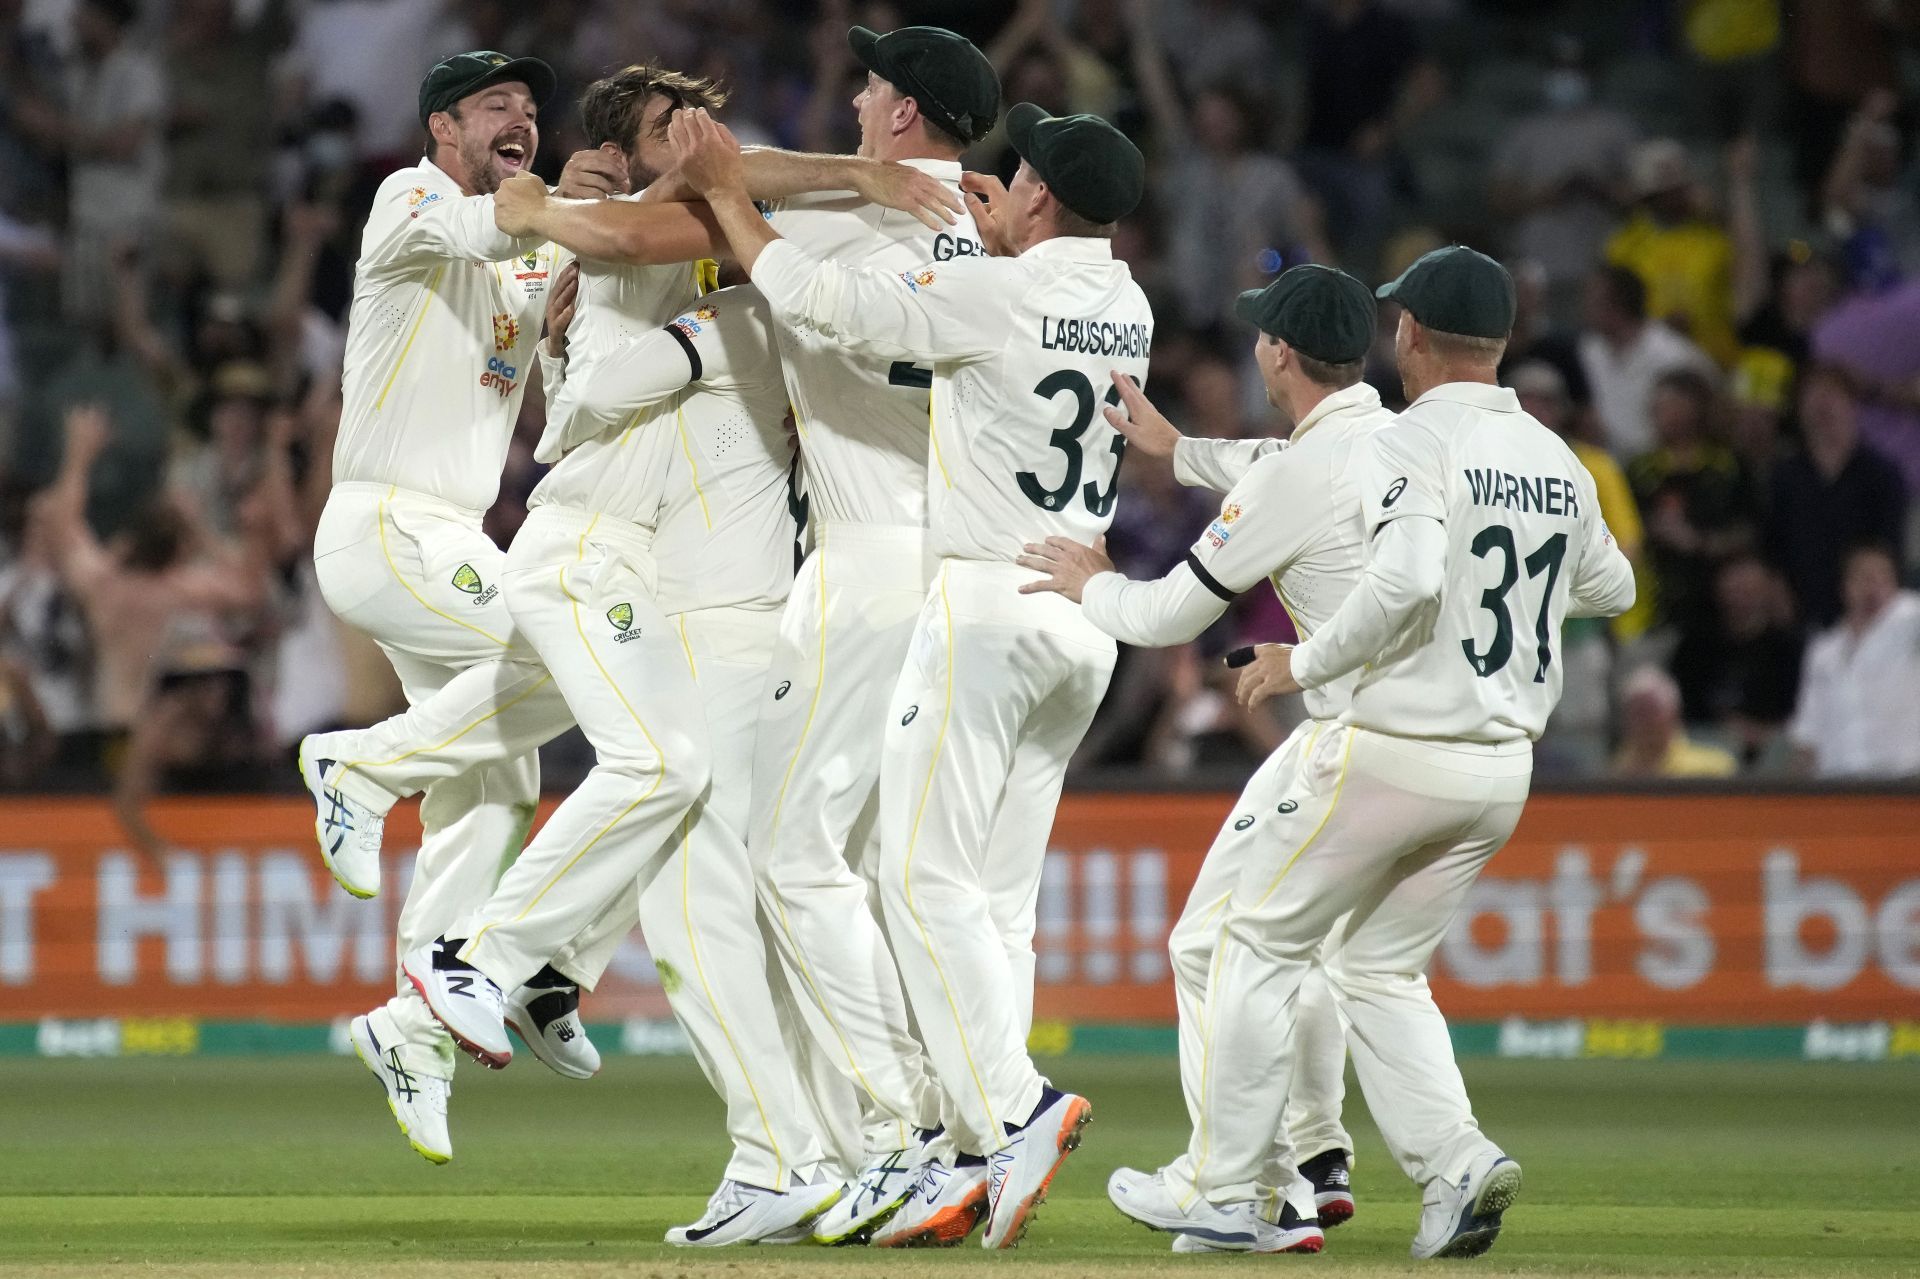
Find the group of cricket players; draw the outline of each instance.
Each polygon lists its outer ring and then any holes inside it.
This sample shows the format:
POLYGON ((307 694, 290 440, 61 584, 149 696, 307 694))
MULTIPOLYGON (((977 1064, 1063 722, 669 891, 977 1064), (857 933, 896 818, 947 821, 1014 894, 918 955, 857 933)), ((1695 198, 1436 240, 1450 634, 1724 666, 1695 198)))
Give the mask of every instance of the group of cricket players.
POLYGON ((1513 321, 1513 284, 1499 264, 1463 246, 1430 253, 1378 292, 1401 306, 1396 348, 1410 408, 1391 415, 1360 375, 1376 326, 1374 293, 1338 269, 1299 265, 1236 303, 1286 439, 1187 439, 1144 398, 1154 317, 1110 239, 1143 196, 1144 159, 1107 121, 1013 106, 1004 123, 1021 166, 1010 186, 960 169, 959 156, 1001 122, 999 81, 981 51, 950 31, 854 29, 861 149, 848 158, 741 149, 714 116, 725 95, 707 79, 635 66, 590 85, 580 103, 588 141, 551 192, 530 170, 554 73, 539 61, 482 51, 446 58, 420 87, 427 155, 379 188, 356 269, 333 486, 313 549, 326 602, 391 657, 409 709, 374 727, 309 736, 299 755, 326 867, 356 897, 380 892, 385 813, 418 792, 424 835, 399 917, 397 994, 351 1024, 351 1040, 415 1151, 444 1164, 455 1049, 500 1069, 519 1043, 562 1076, 589 1079, 601 1065, 578 1008, 637 924, 701 1066, 725 1104, 733 1155, 702 1217, 666 1233, 671 1244, 787 1243, 1016 1246, 1093 1113, 1088 1099, 1056 1088, 1029 1057, 1037 889, 1065 770, 1106 689, 1117 646, 1188 643, 1264 578, 1287 607, 1300 641, 1236 653, 1243 703, 1303 691, 1309 717, 1255 773, 1222 828, 1172 938, 1191 1146, 1163 1169, 1112 1173, 1112 1203, 1186 1252, 1313 1252, 1354 1211, 1340 1111, 1347 1054, 1392 1155, 1424 1192, 1414 1256, 1473 1256, 1489 1248, 1520 1185, 1520 1167, 1479 1131, 1423 972, 1476 876, 1513 831, 1528 792, 1532 745, 1559 695, 1561 622, 1626 609, 1634 588, 1580 463, 1493 376, 1513 321), (1103 554, 1126 453, 1224 497, 1182 564, 1158 581, 1127 581, 1103 554), (535 367, 546 400, 542 479, 506 552, 481 531, 535 367), (539 746, 577 724, 596 765, 532 835, 539 746))

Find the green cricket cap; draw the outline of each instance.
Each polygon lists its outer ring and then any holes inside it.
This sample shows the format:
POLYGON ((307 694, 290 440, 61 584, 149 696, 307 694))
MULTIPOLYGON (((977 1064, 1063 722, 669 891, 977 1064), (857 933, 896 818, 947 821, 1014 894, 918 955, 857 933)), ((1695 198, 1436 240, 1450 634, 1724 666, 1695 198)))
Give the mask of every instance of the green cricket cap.
POLYGON ((1510 274, 1499 262, 1466 246, 1455 245, 1433 250, 1417 259, 1395 280, 1378 288, 1377 297, 1400 303, 1426 328, 1464 336, 1505 339, 1509 336, 1516 314, 1515 286, 1510 274))
POLYGON ((1068 210, 1100 226, 1116 222, 1136 209, 1145 191, 1145 160, 1138 148, 1107 120, 1084 114, 1055 117, 1033 103, 1019 103, 1007 113, 1007 136, 1015 152, 1030 165, 1051 192, 1068 210))
POLYGON ((1358 278, 1336 268, 1317 264, 1301 264, 1285 270, 1263 289, 1241 292, 1234 304, 1235 314, 1304 355, 1329 364, 1347 364, 1364 358, 1375 336, 1377 309, 1372 292, 1358 278))
POLYGON ((518 81, 526 84, 537 106, 543 106, 556 88, 556 75, 545 62, 531 57, 512 58, 490 49, 454 54, 433 67, 422 82, 419 95, 419 116, 423 127, 433 113, 447 110, 462 99, 484 88, 501 83, 518 81))
POLYGON ((848 45, 861 64, 915 100, 920 112, 953 134, 972 143, 990 134, 998 118, 1001 92, 998 76, 984 53, 967 39, 945 28, 914 25, 883 34, 855 25, 848 33, 848 45))

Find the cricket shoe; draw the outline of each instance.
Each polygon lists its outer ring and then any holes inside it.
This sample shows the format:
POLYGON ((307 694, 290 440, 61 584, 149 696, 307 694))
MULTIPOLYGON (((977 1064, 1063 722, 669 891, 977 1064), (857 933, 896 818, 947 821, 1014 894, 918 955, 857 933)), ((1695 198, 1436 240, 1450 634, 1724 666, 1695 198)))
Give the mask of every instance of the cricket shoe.
POLYGON ((899 1209, 913 1191, 920 1170, 930 1157, 927 1148, 938 1130, 920 1130, 913 1146, 877 1154, 846 1184, 844 1196, 814 1223, 813 1242, 827 1246, 863 1243, 899 1209))
POLYGON ((1349 1156, 1346 1151, 1335 1147, 1299 1165, 1298 1173, 1312 1183, 1317 1216, 1322 1230, 1330 1230, 1350 1220, 1355 1212, 1355 1203, 1351 1189, 1349 1156))
POLYGON ((585 1080, 596 1075, 603 1061, 587 1035, 579 1015, 580 993, 578 985, 548 965, 522 985, 505 996, 504 1021, 543 1064, 564 1077, 585 1080))
POLYGON ((1523 1177, 1520 1165, 1496 1150, 1477 1156, 1457 1186, 1436 1178, 1424 1187, 1422 1220, 1410 1251, 1415 1258, 1460 1258, 1480 1256, 1490 1249, 1501 1230, 1503 1214, 1517 1198, 1523 1177))
POLYGON ((1253 1200, 1217 1206, 1197 1194, 1184 1206, 1161 1172, 1149 1173, 1123 1168, 1111 1174, 1108 1185, 1109 1199, 1122 1214, 1150 1228, 1175 1233, 1174 1252, 1288 1252, 1317 1253, 1324 1247, 1324 1234, 1313 1217, 1304 1215, 1290 1202, 1283 1201, 1278 1223, 1266 1220, 1253 1200))
POLYGON ((461 1049, 489 1068, 502 1069, 512 1061, 512 1050, 505 1026, 504 998, 499 986, 481 971, 457 958, 458 945, 439 939, 406 953, 401 968, 438 1020, 461 1049))
POLYGON ((1084 1127, 1092 1120, 1091 1105, 1084 1097, 1060 1092, 1046 1084, 1034 1113, 1024 1125, 1010 1131, 1008 1144, 988 1156, 989 1180, 989 1215, 982 1245, 988 1249, 1008 1249, 1018 1246, 1059 1168, 1080 1143, 1084 1127))
POLYGON ((810 1233, 808 1226, 840 1199, 844 1187, 833 1183, 794 1187, 784 1192, 766 1189, 730 1179, 722 1181, 709 1201, 705 1214, 692 1224, 670 1228, 664 1237, 668 1244, 690 1247, 718 1247, 736 1244, 802 1242, 810 1233))
POLYGON ((390 1014, 383 1007, 353 1019, 348 1032, 357 1058, 380 1082, 386 1094, 388 1107, 411 1148, 433 1164, 447 1164, 453 1154, 446 1120, 452 1081, 410 1070, 402 1062, 399 1047, 402 1037, 390 1014))
POLYGON ((954 1247, 965 1240, 988 1212, 988 1169, 984 1159, 949 1167, 936 1156, 924 1163, 908 1197, 888 1221, 873 1234, 871 1242, 874 1247, 954 1247))
POLYGON ((385 815, 347 796, 336 784, 344 767, 335 759, 326 757, 322 733, 304 737, 298 751, 298 768, 303 781, 317 808, 315 831, 323 862, 336 882, 353 897, 365 899, 377 896, 381 885, 381 853, 385 815))

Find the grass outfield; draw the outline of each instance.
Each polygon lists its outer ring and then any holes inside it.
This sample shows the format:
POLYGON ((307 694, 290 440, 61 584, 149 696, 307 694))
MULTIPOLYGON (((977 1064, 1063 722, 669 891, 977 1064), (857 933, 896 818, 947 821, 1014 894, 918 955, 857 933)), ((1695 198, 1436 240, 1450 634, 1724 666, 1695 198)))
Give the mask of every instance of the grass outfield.
MULTIPOLYGON (((1403 1274, 1418 1201, 1358 1112, 1357 1216, 1318 1258, 1172 1258, 1167 1239, 1128 1224, 1104 1202, 1104 1176, 1117 1164, 1153 1165, 1177 1153, 1186 1131, 1171 1059, 1077 1057, 1057 1062, 1055 1077, 1093 1099, 1096 1119, 1017 1255, 989 1258, 975 1243, 949 1253, 896 1254, 846 1249, 672 1250, 657 1242, 667 1225, 696 1217, 724 1161, 717 1104, 689 1061, 616 1058, 594 1083, 562 1082, 528 1058, 497 1077, 465 1066, 454 1099, 455 1162, 435 1169, 406 1149, 371 1079, 352 1059, 9 1060, 0 1065, 0 1273, 17 1274, 412 1276, 827 1276, 878 1268, 912 1276, 983 1264, 1010 1264, 1033 1276, 1193 1272, 1196 1268, 1301 1266, 1353 1275, 1403 1274)), ((1920 1273, 1920 1073, 1911 1065, 1552 1062, 1473 1062, 1467 1073, 1485 1127, 1525 1164, 1526 1190, 1493 1254, 1471 1266, 1475 1274, 1911 1275, 1920 1273)))

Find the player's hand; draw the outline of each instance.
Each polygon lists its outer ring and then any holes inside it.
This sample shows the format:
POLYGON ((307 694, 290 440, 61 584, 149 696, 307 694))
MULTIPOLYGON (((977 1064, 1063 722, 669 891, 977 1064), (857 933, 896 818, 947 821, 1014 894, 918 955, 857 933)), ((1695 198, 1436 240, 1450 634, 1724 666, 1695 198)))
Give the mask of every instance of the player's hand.
POLYGON ((673 147, 677 167, 683 179, 703 196, 710 199, 717 191, 744 190, 744 171, 739 144, 730 130, 712 118, 703 107, 676 111, 669 126, 669 140, 673 147))
POLYGON ((1049 575, 1044 580, 1023 584, 1017 589, 1023 594, 1050 592, 1062 594, 1076 603, 1081 603, 1084 585, 1094 575, 1114 571, 1114 566, 1106 551, 1106 539, 1101 535, 1091 547, 1055 535, 1046 539, 1044 543, 1028 543, 1016 562, 1023 566, 1049 575))
POLYGON ((533 235, 535 222, 549 196, 544 181, 529 171, 524 171, 505 179, 495 192, 494 217, 497 228, 508 236, 523 237, 533 235))
POLYGON ((545 310, 546 333, 549 350, 555 358, 566 358, 568 330, 575 310, 578 289, 579 267, 577 260, 569 262, 556 278, 549 293, 545 310))
POLYGON ((600 148, 577 151, 570 157, 561 174, 554 193, 561 198, 578 199, 595 199, 628 192, 629 172, 626 158, 613 143, 605 143, 600 148))
POLYGON ((888 161, 857 164, 854 170, 856 190, 867 201, 911 214, 930 229, 938 231, 955 224, 958 214, 965 211, 965 205, 937 178, 909 166, 888 161))
POLYGON ((1262 644, 1256 646, 1253 661, 1242 669, 1236 687, 1236 699, 1242 707, 1252 710, 1268 699, 1300 691, 1302 687, 1294 680, 1291 669, 1292 645, 1262 644))
POLYGON ((1007 191, 1003 184, 991 175, 966 170, 960 180, 967 210, 974 216, 982 241, 992 256, 1016 256, 1000 213, 1006 207, 1007 191))
POLYGON ((1121 399, 1122 408, 1108 407, 1102 410, 1108 422, 1126 438, 1129 447, 1150 458, 1163 459, 1171 458, 1176 445, 1182 437, 1181 432, 1153 406, 1133 379, 1116 370, 1109 373, 1121 399))

